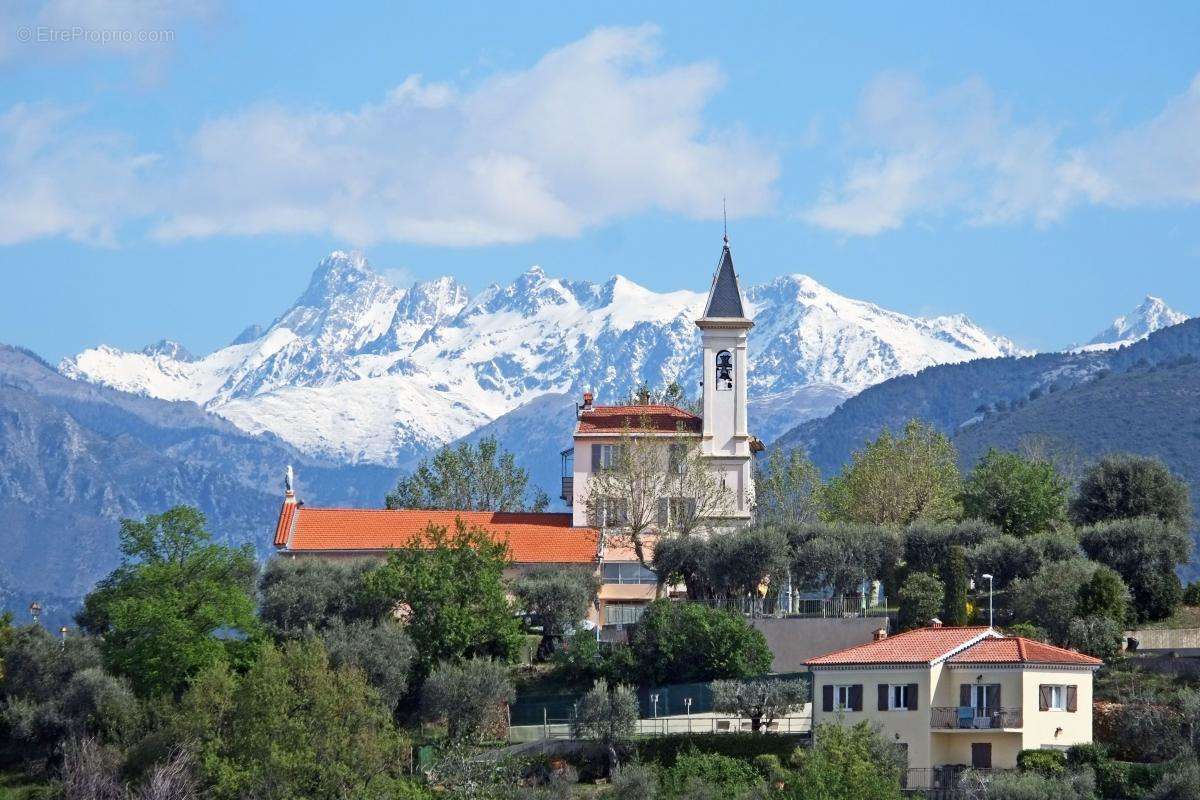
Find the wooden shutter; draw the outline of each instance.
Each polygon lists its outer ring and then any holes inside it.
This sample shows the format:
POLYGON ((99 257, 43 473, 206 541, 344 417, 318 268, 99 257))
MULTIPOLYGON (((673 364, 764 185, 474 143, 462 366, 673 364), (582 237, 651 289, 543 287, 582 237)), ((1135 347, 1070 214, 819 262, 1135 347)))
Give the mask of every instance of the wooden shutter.
POLYGON ((1001 686, 998 684, 990 684, 986 690, 986 703, 989 710, 998 710, 1001 706, 1001 686))
POLYGON ((1077 685, 1068 685, 1066 688, 1066 710, 1069 712, 1077 712, 1077 685))
POLYGON ((1039 711, 1046 711, 1050 709, 1051 695, 1051 687, 1048 685, 1039 685, 1039 711))
POLYGON ((597 443, 593 443, 591 446, 591 469, 593 473, 600 471, 601 467, 601 445, 597 443))
POLYGON ((834 704, 834 687, 831 685, 824 685, 822 688, 822 710, 825 712, 832 712, 834 704))
POLYGON ((972 686, 969 684, 964 684, 960 686, 960 707, 969 707, 972 705, 971 698, 971 694, 972 686))
POLYGON ((880 683, 878 687, 877 695, 878 699, 878 711, 885 711, 889 709, 889 697, 890 685, 880 683))
POLYGON ((918 698, 919 684, 915 683, 911 683, 907 685, 907 710, 918 710, 918 698))
POLYGON ((850 687, 850 711, 863 711, 863 685, 857 684, 850 687))

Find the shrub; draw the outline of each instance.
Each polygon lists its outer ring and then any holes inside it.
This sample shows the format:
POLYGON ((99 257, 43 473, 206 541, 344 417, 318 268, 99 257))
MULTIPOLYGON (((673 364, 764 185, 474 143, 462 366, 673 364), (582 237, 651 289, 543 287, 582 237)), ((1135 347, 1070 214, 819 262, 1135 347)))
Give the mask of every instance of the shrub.
POLYGON ((1078 773, 1050 776, 1031 771, 983 773, 968 769, 959 780, 959 794, 965 800, 1092 800, 1095 796, 1095 781, 1090 769, 1078 773))
POLYGON ((943 623, 952 626, 964 626, 968 623, 967 614, 967 596, 969 583, 965 551, 962 545, 954 545, 950 549, 943 567, 942 574, 945 593, 943 615, 943 623))
POLYGON ((612 788, 601 796, 609 800, 655 800, 658 793, 658 772, 654 766, 637 762, 632 762, 621 767, 612 775, 612 788))
POLYGON ((909 575, 899 590, 900 604, 899 624, 902 631, 926 625, 934 617, 941 612, 945 593, 942 582, 935 576, 927 573, 918 572, 909 575))
POLYGON ((907 763, 906 755, 896 743, 880 735, 878 728, 863 722, 849 727, 834 723, 824 723, 813 730, 813 749, 794 753, 793 762, 797 769, 791 788, 791 796, 797 800, 823 800, 827 798, 853 798, 857 800, 898 800, 901 796, 900 781, 907 763))
POLYGON ((364 584, 364 576, 378 565, 373 560, 333 561, 317 558, 273 558, 268 563, 259 581, 259 616, 265 628, 278 639, 295 638, 323 630, 333 622, 373 621, 385 615, 386 605, 368 596, 364 584))
POLYGON ((1165 773, 1155 787, 1147 796, 1147 800, 1200 800, 1200 766, 1195 759, 1191 758, 1184 761, 1165 773))
POLYGON ((1067 642, 1069 646, 1082 652, 1108 661, 1117 657, 1121 652, 1124 636, 1123 627, 1110 618, 1102 615, 1094 615, 1088 617, 1072 619, 1068 631, 1067 642))
POLYGON ((1036 749, 1026 749, 1018 752, 1017 763, 1018 768, 1024 771, 1035 772, 1047 776, 1055 776, 1063 774, 1066 770, 1067 757, 1065 753, 1061 751, 1036 749))
POLYGON ((1009 591, 1011 613, 1017 621, 1032 623, 1046 630, 1053 642, 1060 645, 1068 643, 1070 621, 1077 616, 1080 588, 1089 580, 1097 565, 1084 559, 1075 559, 1044 566, 1030 578, 1014 581, 1009 591))
POLYGON ((763 735, 748 733, 709 733, 705 734, 673 734, 638 740, 636 744, 637 757, 644 763, 652 762, 667 767, 672 766, 680 753, 690 751, 705 753, 715 753, 743 760, 751 760, 760 755, 769 754, 782 759, 789 757, 797 747, 799 737, 785 734, 763 735))
POLYGON ((645 683, 652 684, 708 681, 726 678, 742 678, 767 673, 774 659, 762 633, 751 626, 742 616, 690 602, 679 602, 662 599, 650 604, 636 628, 630 646, 638 674, 645 683))
POLYGON ((453 740, 479 741, 497 733, 496 726, 503 723, 500 711, 515 699, 515 691, 506 667, 502 664, 489 659, 477 658, 459 664, 443 663, 435 668, 421 689, 421 716, 427 720, 446 720, 448 735, 453 740))
POLYGON ((673 765, 664 771, 661 782, 665 796, 688 799, 700 791, 707 791, 715 797, 729 797, 758 783, 760 779, 754 767, 742 760, 714 753, 685 752, 680 754, 673 765))
POLYGON ((604 680, 599 680, 579 701, 576 713, 571 725, 572 734, 575 738, 593 741, 602 749, 608 761, 610 773, 615 771, 618 765, 616 747, 618 743, 632 734, 638 720, 638 705, 636 693, 629 686, 619 685, 610 687, 604 680))

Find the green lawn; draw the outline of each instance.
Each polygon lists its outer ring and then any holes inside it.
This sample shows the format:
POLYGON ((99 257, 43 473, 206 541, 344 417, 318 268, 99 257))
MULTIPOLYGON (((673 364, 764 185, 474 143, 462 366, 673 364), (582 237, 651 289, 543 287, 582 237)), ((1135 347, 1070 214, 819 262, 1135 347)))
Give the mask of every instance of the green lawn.
POLYGON ((41 795, 39 791, 46 787, 45 783, 33 781, 21 773, 0 773, 0 800, 30 800, 41 795))

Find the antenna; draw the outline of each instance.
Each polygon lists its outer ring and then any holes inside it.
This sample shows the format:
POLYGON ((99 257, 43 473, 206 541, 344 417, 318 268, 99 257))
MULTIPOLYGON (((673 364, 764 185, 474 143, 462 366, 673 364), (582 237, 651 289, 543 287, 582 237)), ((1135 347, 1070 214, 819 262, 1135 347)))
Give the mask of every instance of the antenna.
POLYGON ((722 199, 723 219, 723 241, 727 246, 729 241, 728 237, 727 220, 726 199, 724 195, 722 199))

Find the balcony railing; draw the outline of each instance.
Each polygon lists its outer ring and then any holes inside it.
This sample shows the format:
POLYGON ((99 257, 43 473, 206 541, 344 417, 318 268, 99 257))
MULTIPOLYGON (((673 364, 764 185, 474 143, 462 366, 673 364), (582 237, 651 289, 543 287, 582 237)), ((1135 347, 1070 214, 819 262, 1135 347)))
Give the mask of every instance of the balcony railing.
POLYGON ((1016 708, 932 707, 931 712, 931 728, 942 730, 964 730, 1022 728, 1022 709, 1016 708))
POLYGON ((561 499, 565 501, 568 506, 573 505, 573 476, 563 476, 561 479, 561 499))

